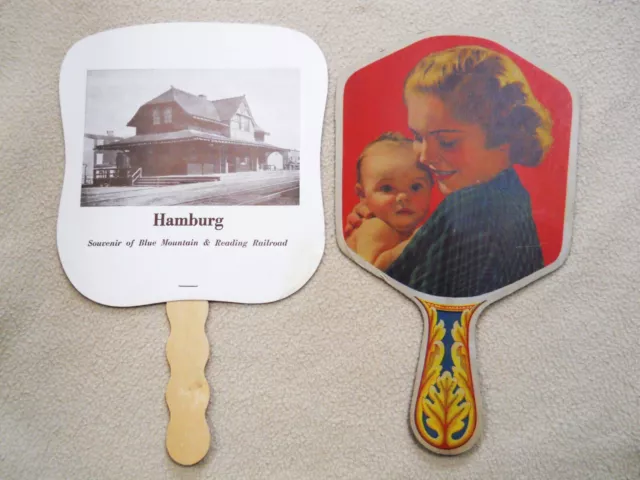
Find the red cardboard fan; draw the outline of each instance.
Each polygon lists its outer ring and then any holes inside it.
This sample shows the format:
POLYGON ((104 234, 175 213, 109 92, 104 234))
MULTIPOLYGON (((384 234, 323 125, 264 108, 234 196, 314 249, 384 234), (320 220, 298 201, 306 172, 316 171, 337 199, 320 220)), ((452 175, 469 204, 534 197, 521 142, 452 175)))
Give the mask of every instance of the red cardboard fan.
POLYGON ((479 437, 481 425, 479 378, 475 362, 475 328, 481 312, 490 304, 558 269, 569 254, 574 193, 578 118, 577 98, 566 79, 554 69, 504 42, 479 36, 446 34, 425 38, 362 64, 348 72, 338 84, 337 113, 337 236, 340 249, 352 260, 413 300, 422 312, 425 324, 411 407, 411 425, 418 442, 433 452, 449 455, 469 450, 479 437))

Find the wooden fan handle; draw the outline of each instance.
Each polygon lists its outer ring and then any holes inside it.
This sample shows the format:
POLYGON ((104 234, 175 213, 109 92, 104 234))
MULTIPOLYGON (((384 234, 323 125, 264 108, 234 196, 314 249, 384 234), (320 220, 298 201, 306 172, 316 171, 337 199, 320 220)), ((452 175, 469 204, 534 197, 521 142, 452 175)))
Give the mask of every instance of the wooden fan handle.
POLYGON ((182 465, 192 465, 203 459, 210 447, 210 433, 205 414, 210 396, 210 390, 204 374, 204 369, 209 357, 209 343, 205 333, 205 327, 209 306, 208 301, 179 301, 167 303, 167 314, 172 329, 167 342, 166 353, 171 372, 166 392, 166 400, 170 413, 166 439, 166 447, 171 459, 182 465))

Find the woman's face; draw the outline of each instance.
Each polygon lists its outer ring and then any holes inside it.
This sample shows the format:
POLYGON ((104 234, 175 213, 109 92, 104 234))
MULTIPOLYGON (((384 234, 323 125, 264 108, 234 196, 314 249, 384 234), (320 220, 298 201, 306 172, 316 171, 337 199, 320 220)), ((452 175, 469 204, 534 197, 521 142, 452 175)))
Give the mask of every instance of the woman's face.
POLYGON ((463 188, 488 181, 510 166, 507 144, 490 149, 486 148, 486 134, 480 125, 471 123, 463 123, 455 119, 447 106, 438 96, 426 93, 414 92, 407 94, 408 124, 414 135, 414 149, 420 161, 430 169, 441 192, 446 195, 463 188))

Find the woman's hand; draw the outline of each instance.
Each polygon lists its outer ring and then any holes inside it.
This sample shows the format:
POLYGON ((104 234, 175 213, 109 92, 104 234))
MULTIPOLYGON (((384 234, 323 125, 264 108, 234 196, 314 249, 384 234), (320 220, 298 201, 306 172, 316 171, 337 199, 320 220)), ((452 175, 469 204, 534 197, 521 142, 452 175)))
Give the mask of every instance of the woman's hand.
POLYGON ((364 219, 368 219, 374 216, 364 202, 360 202, 355 206, 353 210, 346 218, 346 224, 344 228, 344 234, 345 238, 349 237, 353 232, 355 230, 361 226, 364 219))

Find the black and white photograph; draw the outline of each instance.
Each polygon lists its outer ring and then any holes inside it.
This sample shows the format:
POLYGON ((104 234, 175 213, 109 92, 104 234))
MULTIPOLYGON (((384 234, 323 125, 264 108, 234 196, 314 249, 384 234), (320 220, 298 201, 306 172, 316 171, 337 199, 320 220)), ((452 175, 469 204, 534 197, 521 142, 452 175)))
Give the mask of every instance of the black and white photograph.
POLYGON ((240 205, 300 205, 300 84, 299 71, 292 69, 221 70, 93 70, 87 72, 86 105, 81 200, 82 207, 117 206, 240 205))

